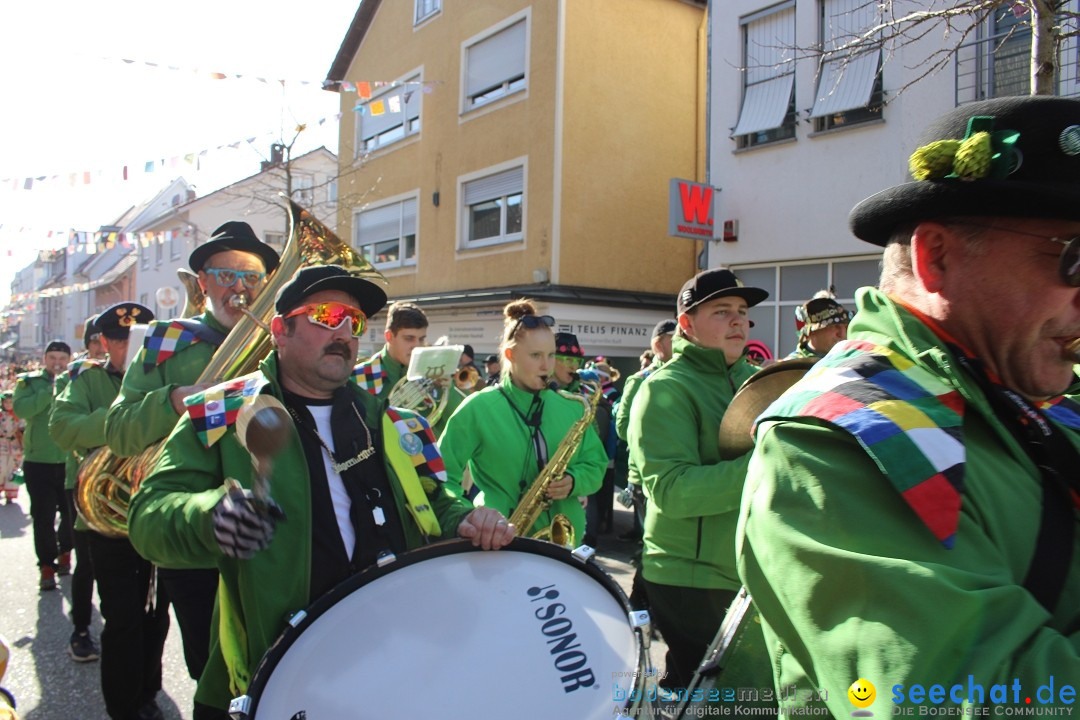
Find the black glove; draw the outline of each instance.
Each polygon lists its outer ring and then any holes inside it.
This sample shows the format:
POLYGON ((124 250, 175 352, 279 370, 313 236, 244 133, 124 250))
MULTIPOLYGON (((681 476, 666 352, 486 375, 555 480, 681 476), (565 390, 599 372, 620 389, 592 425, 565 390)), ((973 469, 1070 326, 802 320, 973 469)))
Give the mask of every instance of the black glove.
POLYGON ((227 556, 242 559, 250 559, 255 553, 268 547, 273 536, 277 520, 283 519, 284 515, 279 506, 271 500, 268 504, 259 503, 250 490, 244 490, 237 487, 226 493, 213 510, 213 524, 215 539, 223 553, 227 556))

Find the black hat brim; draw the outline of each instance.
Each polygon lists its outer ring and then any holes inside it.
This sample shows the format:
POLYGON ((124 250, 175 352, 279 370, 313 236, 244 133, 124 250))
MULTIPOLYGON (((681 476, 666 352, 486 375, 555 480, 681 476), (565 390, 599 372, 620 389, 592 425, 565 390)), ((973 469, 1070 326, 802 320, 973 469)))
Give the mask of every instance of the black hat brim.
POLYGON ((211 256, 217 253, 231 250, 252 253, 259 257, 263 262, 266 272, 270 273, 278 267, 280 260, 278 253, 270 246, 256 239, 241 237, 227 237, 218 239, 212 239, 193 250, 189 257, 189 266, 195 272, 201 271, 211 256))
POLYGON ((944 179, 939 181, 910 182, 884 190, 863 200, 854 207, 849 216, 849 226, 856 237, 879 246, 887 245, 896 228, 906 223, 969 216, 1055 219, 1080 221, 1080 190, 1075 186, 1055 186, 1047 184, 1012 181, 984 180, 970 182, 958 179, 944 179))
POLYGON ((343 292, 351 296, 357 301, 357 305, 369 319, 385 307, 387 300, 387 296, 383 290, 371 281, 353 275, 338 275, 320 279, 307 286, 292 307, 277 309, 283 314, 303 304, 307 297, 320 291, 335 290, 343 292))
POLYGON ((744 299, 747 303, 748 307, 753 307, 767 299, 770 294, 765 290, 760 288, 740 286, 735 287, 720 289, 702 298, 689 307, 684 308, 681 312, 686 313, 706 302, 721 297, 735 296, 744 299))

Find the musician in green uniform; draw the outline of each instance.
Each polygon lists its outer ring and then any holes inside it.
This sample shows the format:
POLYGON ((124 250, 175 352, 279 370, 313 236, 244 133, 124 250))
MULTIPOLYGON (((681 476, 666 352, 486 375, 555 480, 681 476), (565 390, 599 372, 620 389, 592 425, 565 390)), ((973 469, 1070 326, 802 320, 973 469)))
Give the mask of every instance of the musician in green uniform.
MULTIPOLYGON (((143 345, 126 372, 120 393, 107 415, 105 429, 107 445, 120 458, 135 455, 167 437, 185 411, 183 399, 214 383, 196 383, 223 340, 244 315, 233 303, 240 297, 248 307, 265 287, 267 275, 276 269, 280 261, 276 251, 258 238, 247 223, 232 220, 218 227, 207 242, 195 248, 189 257, 189 268, 198 275, 198 284, 206 299, 206 310, 196 317, 158 321, 149 326, 143 345)), ((210 625, 218 574, 213 568, 176 568, 158 567, 158 578, 168 591, 182 633, 186 665, 192 678, 197 679, 205 666, 209 651, 210 625)))
MULTIPOLYGON (((126 537, 109 537, 86 527, 80 517, 80 529, 88 531, 88 543, 98 589, 104 626, 101 636, 101 686, 107 713, 115 720, 162 717, 154 699, 162 683, 162 652, 169 625, 168 608, 150 594, 152 571, 151 564, 137 554, 126 537)), ((102 311, 94 321, 108 358, 104 360, 85 359, 72 364, 67 385, 55 402, 50 422, 50 433, 61 448, 82 457, 105 442, 105 414, 120 390, 131 325, 153 320, 153 312, 134 302, 123 302, 102 311)), ((74 618, 75 632, 72 641, 73 646, 88 636, 89 614, 74 618)))
POLYGON ((798 347, 787 358, 809 357, 820 358, 825 356, 832 347, 847 337, 847 330, 852 316, 850 312, 837 302, 829 291, 821 291, 805 303, 796 308, 796 325, 798 333, 798 347))

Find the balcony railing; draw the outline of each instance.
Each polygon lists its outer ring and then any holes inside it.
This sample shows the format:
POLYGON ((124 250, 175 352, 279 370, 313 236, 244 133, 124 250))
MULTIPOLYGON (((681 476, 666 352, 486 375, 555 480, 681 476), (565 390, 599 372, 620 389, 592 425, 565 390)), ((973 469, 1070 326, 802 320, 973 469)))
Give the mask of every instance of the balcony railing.
MULTIPOLYGON (((955 101, 957 105, 984 99, 1013 95, 1025 95, 1030 93, 1030 30, 1018 29, 1010 33, 1003 33, 961 45, 957 50, 955 66, 955 101)), ((1078 63, 1077 38, 1068 38, 1058 49, 1058 68, 1055 78, 1055 95, 1071 97, 1080 96, 1077 68, 1078 63)))

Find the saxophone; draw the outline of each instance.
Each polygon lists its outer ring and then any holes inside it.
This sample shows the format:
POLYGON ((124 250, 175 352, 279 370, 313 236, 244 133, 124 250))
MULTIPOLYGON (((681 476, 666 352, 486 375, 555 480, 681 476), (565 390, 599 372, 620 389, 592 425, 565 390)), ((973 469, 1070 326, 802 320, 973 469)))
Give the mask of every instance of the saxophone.
MULTIPOLYGON (((565 397, 579 401, 586 407, 583 416, 572 425, 545 466, 521 499, 509 519, 519 536, 529 531, 541 514, 549 508, 552 502, 547 496, 549 486, 564 475, 569 463, 593 421, 602 394, 599 382, 582 382, 591 389, 591 396, 588 400, 580 395, 560 392, 565 397)), ((559 513, 553 517, 550 525, 539 530, 533 537, 569 548, 573 547, 576 539, 572 524, 566 515, 559 513)))

